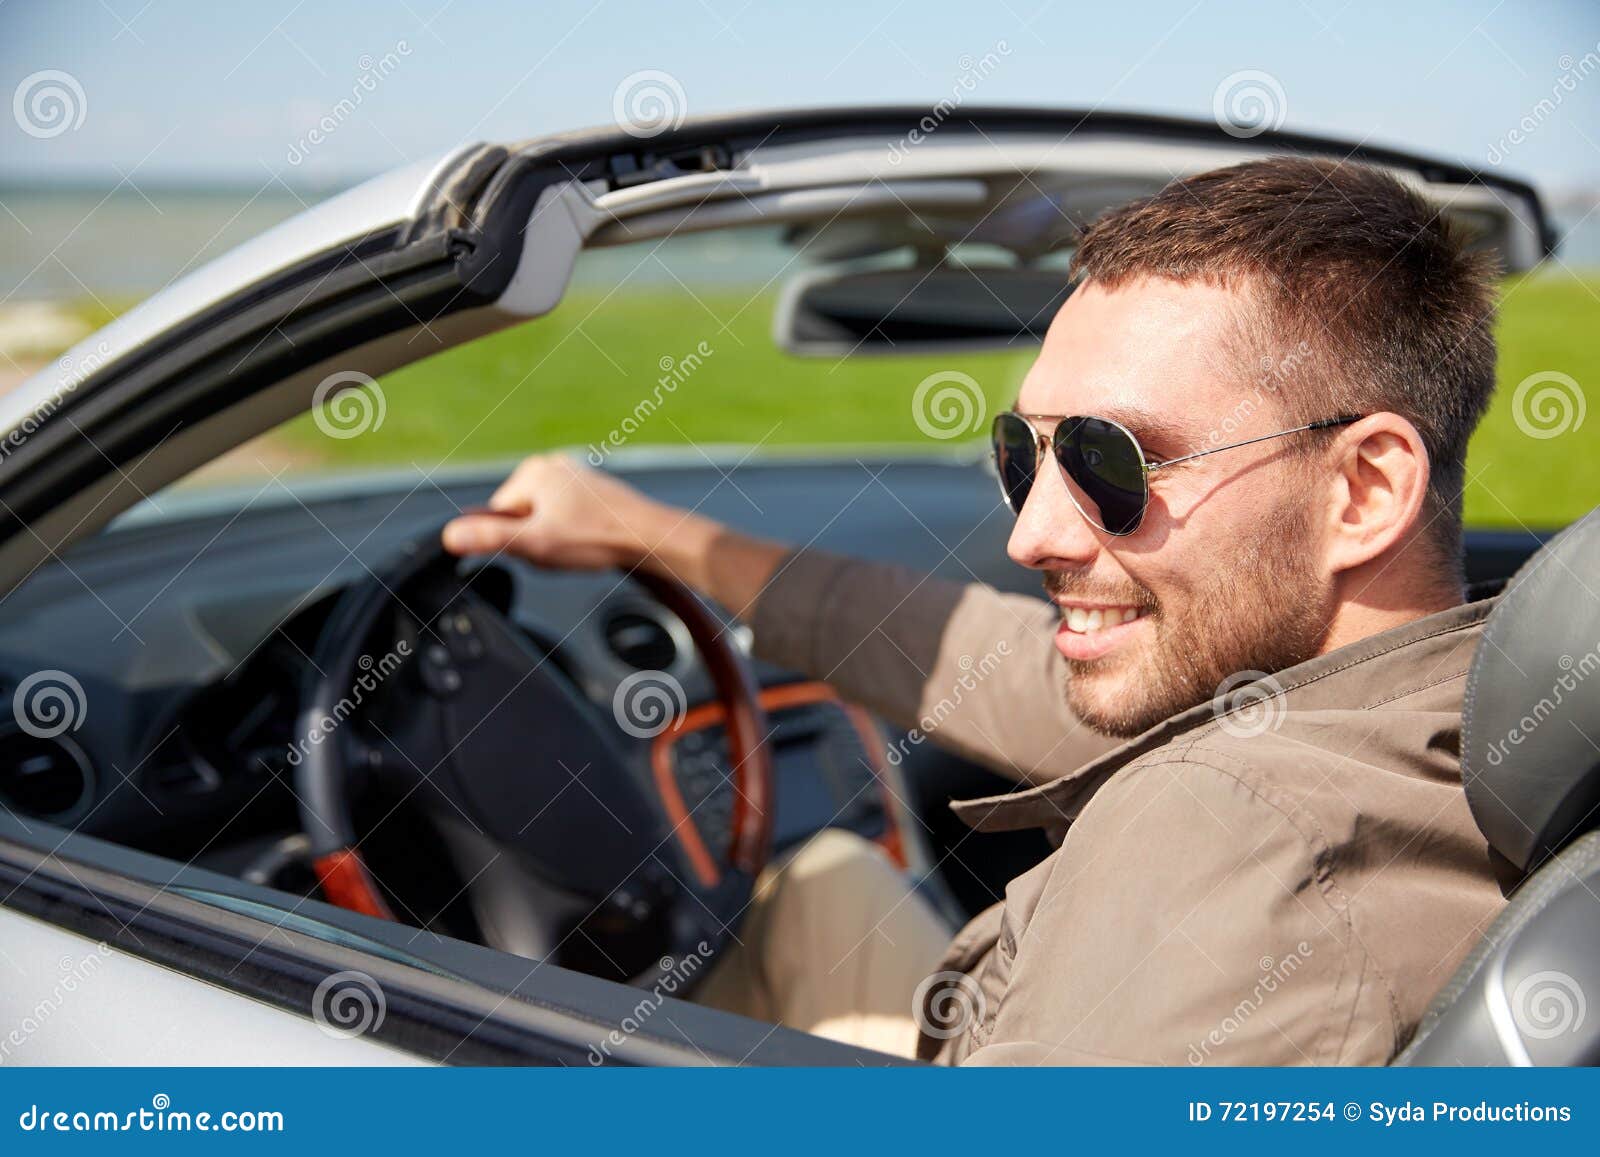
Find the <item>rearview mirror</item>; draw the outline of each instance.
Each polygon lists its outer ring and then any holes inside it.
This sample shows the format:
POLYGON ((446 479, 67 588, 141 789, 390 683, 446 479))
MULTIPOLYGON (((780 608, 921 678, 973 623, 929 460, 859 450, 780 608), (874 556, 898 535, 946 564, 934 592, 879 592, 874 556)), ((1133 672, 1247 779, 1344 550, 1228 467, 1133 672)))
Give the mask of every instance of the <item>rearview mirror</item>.
POLYGON ((1049 324, 1071 289, 1061 268, 983 267, 943 263, 933 266, 864 269, 837 266, 801 274, 783 288, 774 319, 774 336, 778 346, 795 355, 838 357, 848 354, 901 354, 1002 349, 1041 342, 1049 324))

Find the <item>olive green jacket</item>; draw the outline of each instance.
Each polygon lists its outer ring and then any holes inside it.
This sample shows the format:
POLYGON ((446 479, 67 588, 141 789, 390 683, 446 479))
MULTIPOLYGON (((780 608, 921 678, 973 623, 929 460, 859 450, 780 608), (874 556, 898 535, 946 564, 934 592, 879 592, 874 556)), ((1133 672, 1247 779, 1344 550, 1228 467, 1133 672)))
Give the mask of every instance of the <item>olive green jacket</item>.
POLYGON ((1052 642, 1058 615, 1048 602, 811 551, 789 556, 755 609, 755 651, 761 658, 833 683, 844 694, 911 732, 898 749, 929 739, 1020 781, 1017 792, 952 805, 978 833, 1043 826, 1059 846, 955 937, 938 979, 925 986, 921 1056, 953 1064, 1384 1064, 1407 1043, 1424 1009, 1503 905, 1502 878, 1468 810, 1460 779, 1460 712, 1467 669, 1492 601, 1464 605, 1362 640, 1180 714, 1126 743, 1096 735, 1073 716, 1064 703, 1065 664, 1052 642))

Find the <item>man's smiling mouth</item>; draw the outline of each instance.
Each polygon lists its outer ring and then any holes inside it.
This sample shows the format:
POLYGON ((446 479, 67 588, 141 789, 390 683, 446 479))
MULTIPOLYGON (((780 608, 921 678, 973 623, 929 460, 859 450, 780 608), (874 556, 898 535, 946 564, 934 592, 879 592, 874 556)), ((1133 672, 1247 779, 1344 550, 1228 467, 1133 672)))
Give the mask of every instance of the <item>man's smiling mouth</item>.
POLYGON ((1107 628, 1132 622, 1146 614, 1142 608, 1118 605, 1060 605, 1061 621, 1069 631, 1079 634, 1092 634, 1107 628))
POLYGON ((1076 600, 1068 601, 1056 599, 1060 620, 1054 642, 1061 655, 1070 661, 1089 662, 1104 657, 1127 641, 1137 632, 1143 630, 1140 623, 1149 616, 1150 608, 1122 603, 1095 603, 1076 600))

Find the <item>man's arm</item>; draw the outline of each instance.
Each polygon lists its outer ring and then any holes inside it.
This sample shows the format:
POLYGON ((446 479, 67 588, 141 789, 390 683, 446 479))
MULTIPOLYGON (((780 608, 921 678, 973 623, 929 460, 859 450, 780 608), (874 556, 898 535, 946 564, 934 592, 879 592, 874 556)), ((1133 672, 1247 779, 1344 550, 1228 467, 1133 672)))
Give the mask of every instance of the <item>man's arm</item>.
POLYGON ((907 744, 930 740, 1013 779, 1040 783, 1072 772, 1117 743, 1091 731, 1068 710, 1064 696, 1065 664, 1053 644, 1057 612, 1041 599, 1002 594, 981 583, 958 583, 895 566, 805 549, 787 556, 772 574, 754 610, 753 625, 757 653, 772 663, 831 682, 850 698, 911 731, 907 744))
POLYGON ((544 566, 568 569, 642 569, 674 577, 752 624, 758 657, 835 685, 843 695, 912 730, 913 743, 930 738, 1011 778, 1040 781, 1068 773, 1115 744, 1089 731, 1066 708, 1063 696, 1064 664, 1054 647, 1055 612, 1041 600, 1001 594, 981 584, 956 584, 901 568, 808 550, 792 551, 782 544, 738 533, 712 519, 655 501, 620 480, 558 455, 526 459, 489 501, 492 514, 466 515, 446 527, 445 544, 459 554, 507 551, 544 566))

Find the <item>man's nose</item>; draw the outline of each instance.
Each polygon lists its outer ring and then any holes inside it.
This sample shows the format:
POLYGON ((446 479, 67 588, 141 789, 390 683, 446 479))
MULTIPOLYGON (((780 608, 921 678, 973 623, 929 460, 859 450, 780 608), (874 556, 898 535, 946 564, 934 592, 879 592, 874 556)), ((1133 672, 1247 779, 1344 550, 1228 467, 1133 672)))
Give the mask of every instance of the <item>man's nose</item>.
POLYGON ((1035 569, 1060 569, 1062 563, 1081 564, 1089 562, 1100 549, 1101 543, 1097 533, 1074 503, 1060 472, 1047 462, 1034 483, 1014 526, 1008 544, 1008 555, 1019 565, 1035 569))

